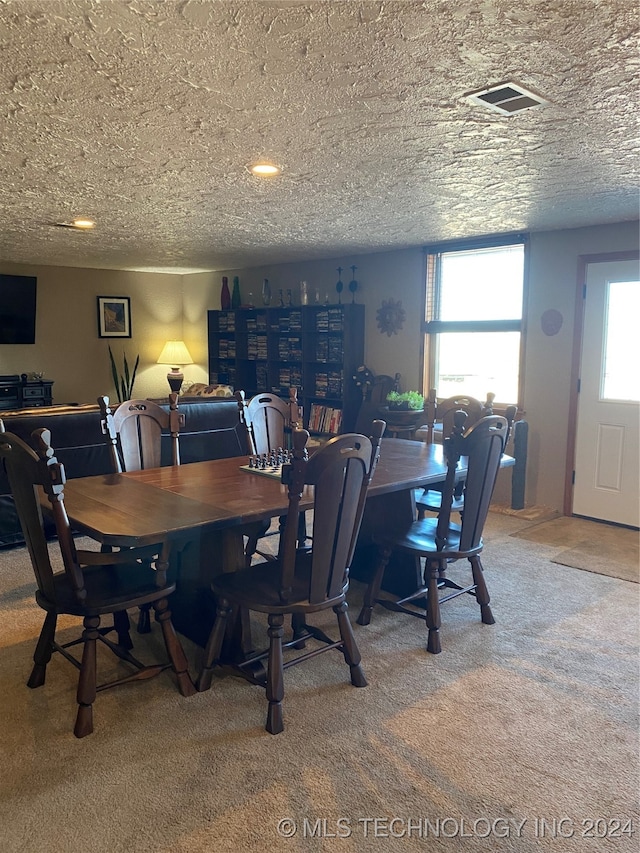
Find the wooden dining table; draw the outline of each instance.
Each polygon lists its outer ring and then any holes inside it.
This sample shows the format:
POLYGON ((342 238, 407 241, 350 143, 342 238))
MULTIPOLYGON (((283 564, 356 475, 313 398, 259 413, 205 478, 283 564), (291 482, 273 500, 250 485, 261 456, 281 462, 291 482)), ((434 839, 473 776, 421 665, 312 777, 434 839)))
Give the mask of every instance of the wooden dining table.
MULTIPOLYGON (((72 528, 107 547, 118 548, 170 541, 175 547, 171 570, 175 571, 177 586, 170 603, 174 624, 177 630, 200 645, 206 643, 215 615, 215 604, 210 587, 211 579, 220 572, 236 570, 244 564, 242 529, 249 523, 275 518, 286 514, 288 503, 287 488, 279 480, 242 469, 249 457, 234 457, 118 474, 92 476, 68 480, 65 487, 65 504, 72 528)), ((443 481, 446 471, 442 445, 388 438, 382 440, 380 459, 369 488, 364 518, 352 567, 352 576, 365 580, 371 567, 371 533, 380 526, 415 517, 414 488, 431 485, 443 481)), ((240 657, 250 652, 251 640, 248 621, 240 618, 229 644, 240 657)), ((305 488, 299 510, 312 509, 313 490, 305 488)), ((466 474, 466 461, 463 456, 458 466, 461 479, 466 474)), ((391 571, 413 573, 417 568, 406 565, 391 571)))

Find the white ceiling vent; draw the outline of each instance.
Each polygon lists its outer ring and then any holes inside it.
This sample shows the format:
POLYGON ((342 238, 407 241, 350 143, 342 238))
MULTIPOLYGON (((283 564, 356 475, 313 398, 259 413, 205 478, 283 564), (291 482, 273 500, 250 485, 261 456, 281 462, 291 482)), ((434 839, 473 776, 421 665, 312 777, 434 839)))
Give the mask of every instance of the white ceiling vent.
POLYGON ((511 115, 535 107, 546 106, 549 102, 519 85, 512 82, 507 82, 466 94, 465 98, 472 103, 483 106, 504 115, 511 115))

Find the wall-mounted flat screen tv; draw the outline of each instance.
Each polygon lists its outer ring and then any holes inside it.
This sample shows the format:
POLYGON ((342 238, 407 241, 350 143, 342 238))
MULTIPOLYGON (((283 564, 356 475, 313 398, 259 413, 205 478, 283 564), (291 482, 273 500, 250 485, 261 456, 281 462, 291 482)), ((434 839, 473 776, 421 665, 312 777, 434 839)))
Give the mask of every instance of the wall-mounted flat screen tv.
POLYGON ((0 278, 0 344, 35 344, 36 309, 36 289, 37 281, 36 277, 8 275, 2 274, 0 278))

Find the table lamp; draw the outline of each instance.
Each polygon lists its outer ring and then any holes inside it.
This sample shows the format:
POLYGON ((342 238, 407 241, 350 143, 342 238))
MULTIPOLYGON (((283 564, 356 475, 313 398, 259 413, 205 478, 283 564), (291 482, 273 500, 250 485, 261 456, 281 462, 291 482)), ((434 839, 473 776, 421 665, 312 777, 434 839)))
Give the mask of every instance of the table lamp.
POLYGON ((172 392, 179 393, 184 379, 184 375, 179 366, 194 363, 188 350, 184 342, 179 340, 171 340, 166 342, 160 355, 157 361, 158 364, 179 365, 172 367, 167 376, 170 388, 172 392))

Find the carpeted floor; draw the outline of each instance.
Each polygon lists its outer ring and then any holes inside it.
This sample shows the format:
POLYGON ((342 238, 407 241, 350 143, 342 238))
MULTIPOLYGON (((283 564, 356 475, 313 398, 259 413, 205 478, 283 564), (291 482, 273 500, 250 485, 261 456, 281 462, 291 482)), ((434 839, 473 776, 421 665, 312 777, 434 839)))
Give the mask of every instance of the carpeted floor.
POLYGON ((640 583, 639 531, 581 518, 560 517, 520 529, 513 535, 526 540, 556 547, 559 551, 552 557, 552 562, 559 564, 640 583))
MULTIPOLYGON (((215 679, 211 692, 184 699, 168 675, 100 694, 95 705, 96 733, 80 741, 73 737, 76 671, 55 655, 44 687, 30 691, 25 685, 43 614, 34 603, 32 574, 23 548, 0 553, 0 769, 0 836, 2 853, 208 853, 212 851, 418 850, 466 853, 481 850, 563 853, 574 851, 636 851, 638 826, 638 584, 553 563, 558 546, 514 535, 532 522, 491 513, 487 528, 484 561, 496 625, 481 625, 476 603, 466 596, 443 606, 442 655, 427 655, 422 622, 376 608, 370 627, 354 626, 370 686, 353 689, 342 656, 326 654, 285 672, 285 732, 273 738, 264 731, 265 693, 235 678, 215 679)), ((157 625, 151 635, 133 638, 141 658, 162 647, 157 625)), ((354 582, 350 594, 352 618, 357 614, 363 586, 354 582)), ((200 650, 186 644, 194 672, 200 650)), ((255 633, 265 636, 261 621, 255 633)))

